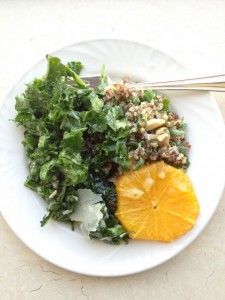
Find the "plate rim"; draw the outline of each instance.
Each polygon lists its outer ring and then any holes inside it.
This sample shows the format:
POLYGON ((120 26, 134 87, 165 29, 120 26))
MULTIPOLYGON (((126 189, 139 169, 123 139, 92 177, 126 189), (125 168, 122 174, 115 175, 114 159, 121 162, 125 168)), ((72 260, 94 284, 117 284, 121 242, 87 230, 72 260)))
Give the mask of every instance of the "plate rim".
MULTIPOLYGON (((108 277, 114 277, 125 276, 149 270, 158 266, 164 263, 174 257, 178 254, 186 249, 201 233, 204 230, 214 214, 220 202, 223 192, 223 188, 221 188, 220 198, 217 203, 214 210, 211 215, 211 216, 200 232, 193 238, 191 238, 189 242, 183 248, 173 252, 173 255, 164 259, 160 263, 150 267, 146 265, 146 268, 142 268, 141 270, 124 272, 124 271, 120 274, 97 274, 79 271, 73 270, 64 266, 58 262, 58 263, 45 257, 36 251, 34 247, 33 247, 25 241, 24 241, 22 237, 17 235, 14 229, 4 216, 4 213, 1 209, 1 214, 8 225, 11 229, 22 242, 30 249, 40 257, 49 262, 61 268, 74 272, 82 274, 91 276, 108 277)), ((149 45, 149 44, 127 39, 107 38, 101 38, 99 39, 92 39, 84 40, 69 44, 54 51, 50 54, 55 54, 67 48, 81 44, 93 42, 103 42, 108 41, 115 42, 113 41, 120 42, 126 42, 135 44, 147 47, 154 50, 179 63, 180 66, 187 70, 187 68, 174 58, 170 55, 149 45)), ((14 84, 12 84, 10 88, 6 94, 1 102, 0 106, 0 110, 1 110, 8 97, 8 96, 22 78, 27 75, 30 71, 43 61, 44 57, 39 60, 34 64, 33 64, 21 75, 17 78, 14 84)), ((221 122, 221 126, 223 124, 223 120, 222 115, 217 103, 211 93, 207 92, 203 93, 207 93, 214 107, 216 113, 221 122)), ((224 136, 224 142, 225 140, 225 134, 224 136)))

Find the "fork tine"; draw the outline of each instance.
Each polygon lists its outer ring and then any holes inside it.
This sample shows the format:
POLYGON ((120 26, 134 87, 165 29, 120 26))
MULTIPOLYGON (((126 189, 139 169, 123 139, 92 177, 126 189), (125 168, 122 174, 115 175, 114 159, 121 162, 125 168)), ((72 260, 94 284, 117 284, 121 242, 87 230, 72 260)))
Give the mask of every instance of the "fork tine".
POLYGON ((95 89, 96 88, 99 86, 101 80, 101 76, 99 75, 91 75, 89 76, 80 76, 81 79, 85 82, 87 86, 95 89))
MULTIPOLYGON (((98 87, 101 81, 101 75, 89 75, 91 76, 86 75, 84 76, 80 76, 81 79, 85 82, 88 87, 95 89, 98 87)), ((106 75, 104 76, 107 78, 107 82, 110 84, 112 84, 112 81, 110 77, 106 75)))

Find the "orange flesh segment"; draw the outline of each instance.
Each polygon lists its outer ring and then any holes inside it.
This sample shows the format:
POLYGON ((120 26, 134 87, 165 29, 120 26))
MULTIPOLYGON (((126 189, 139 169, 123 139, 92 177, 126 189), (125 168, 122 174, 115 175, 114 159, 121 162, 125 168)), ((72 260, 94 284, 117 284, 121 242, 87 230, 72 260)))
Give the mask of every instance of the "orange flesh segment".
POLYGON ((199 212, 199 204, 191 181, 186 173, 181 169, 177 169, 161 161, 149 164, 142 167, 138 170, 121 176, 116 183, 117 201, 117 208, 116 215, 121 223, 130 233, 130 237, 136 239, 156 240, 166 242, 173 241, 191 229, 194 225, 199 212))

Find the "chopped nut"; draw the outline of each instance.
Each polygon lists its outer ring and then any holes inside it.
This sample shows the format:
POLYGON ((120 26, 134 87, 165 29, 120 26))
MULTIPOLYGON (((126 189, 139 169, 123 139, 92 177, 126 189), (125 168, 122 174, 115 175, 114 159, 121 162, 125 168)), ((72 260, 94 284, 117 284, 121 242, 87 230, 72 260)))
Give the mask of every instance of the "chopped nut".
POLYGON ((165 124, 165 120, 161 119, 150 119, 152 120, 148 120, 146 123, 146 131, 150 131, 159 127, 165 124))
POLYGON ((169 143, 170 139, 170 135, 169 130, 165 127, 163 127, 159 129, 156 132, 156 137, 158 141, 158 143, 161 147, 162 146, 169 143))

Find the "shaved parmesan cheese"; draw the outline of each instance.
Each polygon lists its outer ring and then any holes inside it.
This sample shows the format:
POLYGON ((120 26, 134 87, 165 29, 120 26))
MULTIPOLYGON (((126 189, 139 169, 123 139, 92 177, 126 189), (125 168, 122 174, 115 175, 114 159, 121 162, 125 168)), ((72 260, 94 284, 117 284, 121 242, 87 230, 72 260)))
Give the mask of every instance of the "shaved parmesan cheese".
POLYGON ((99 225, 99 222, 103 219, 103 215, 102 210, 105 206, 105 204, 101 202, 104 200, 102 199, 101 195, 93 193, 90 189, 78 189, 77 194, 78 192, 78 201, 75 212, 70 216, 71 220, 74 221, 80 222, 80 227, 84 234, 88 236, 90 231, 96 231, 99 225))

